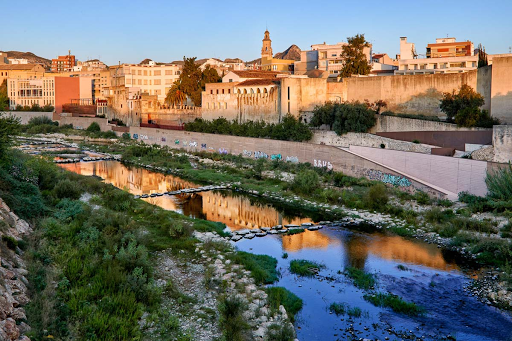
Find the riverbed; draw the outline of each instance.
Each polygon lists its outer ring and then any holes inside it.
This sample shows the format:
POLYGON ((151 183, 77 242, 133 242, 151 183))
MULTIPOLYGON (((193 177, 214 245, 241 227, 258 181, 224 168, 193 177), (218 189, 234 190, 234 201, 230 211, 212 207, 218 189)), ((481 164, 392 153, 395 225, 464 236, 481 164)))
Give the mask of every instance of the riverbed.
MULTIPOLYGON (((512 320, 509 314, 480 302, 465 289, 471 281, 466 265, 434 245, 385 234, 377 230, 364 231, 354 226, 334 224, 327 225, 321 230, 292 235, 269 235, 259 238, 243 239, 234 244, 239 250, 272 256, 279 260, 280 280, 273 285, 285 287, 304 301, 303 309, 297 314, 295 326, 298 338, 302 340, 357 340, 361 339, 382 340, 462 340, 475 341, 508 340, 512 335, 512 320), (343 273, 348 266, 361 269, 376 275, 377 285, 374 292, 388 292, 399 296, 424 308, 425 315, 414 317, 396 313, 386 308, 375 307, 363 298, 364 291, 355 287, 343 273), (289 272, 289 263, 295 259, 305 259, 321 263, 325 266, 312 278, 300 277, 289 272), (360 308, 361 316, 337 315, 329 311, 329 306, 333 303, 345 304, 348 308, 360 308)), ((168 210, 172 210, 188 216, 224 223, 232 231, 280 225, 318 222, 322 218, 306 212, 299 212, 248 196, 225 190, 150 197, 144 200, 168 210)), ((157 173, 144 169, 126 166, 116 161, 99 161, 59 165, 64 168, 83 175, 100 177, 106 182, 137 195, 161 193, 201 186, 175 176, 157 173)))

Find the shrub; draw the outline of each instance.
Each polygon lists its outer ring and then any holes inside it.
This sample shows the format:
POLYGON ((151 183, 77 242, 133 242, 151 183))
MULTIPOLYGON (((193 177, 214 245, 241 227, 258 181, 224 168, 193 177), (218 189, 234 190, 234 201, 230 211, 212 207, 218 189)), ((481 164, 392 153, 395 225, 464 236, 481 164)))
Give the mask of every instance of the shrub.
POLYGON ((220 320, 220 324, 224 332, 224 336, 226 340, 243 341, 247 339, 247 336, 250 330, 250 326, 242 315, 246 309, 246 304, 240 297, 235 296, 233 297, 224 297, 219 304, 220 320))
POLYGON ((417 191, 414 196, 414 197, 418 204, 425 205, 427 205, 431 203, 431 200, 428 194, 422 191, 417 191))
POLYGON ((54 122, 53 120, 46 116, 40 116, 38 117, 34 117, 29 120, 28 123, 29 126, 46 125, 51 125, 58 126, 59 124, 58 122, 54 122))
POLYGON ((411 316, 416 316, 423 315, 425 311, 423 308, 418 306, 414 303, 405 301, 401 298, 395 295, 379 293, 374 295, 364 295, 363 298, 369 302, 376 306, 381 307, 391 308, 395 312, 411 316))
POLYGON ((353 267, 348 267, 344 270, 346 275, 353 280, 354 285, 358 288, 366 290, 372 289, 376 283, 375 276, 371 274, 367 273, 360 269, 353 267))
POLYGON ((56 197, 61 199, 68 198, 74 200, 76 200, 80 198, 82 191, 82 189, 79 184, 68 179, 65 179, 60 181, 55 185, 54 190, 56 197))
POLYGON ((420 144, 420 141, 416 139, 415 138, 412 142, 416 144, 420 144))
POLYGON ((380 146, 381 149, 385 149, 386 145, 385 147, 385 144, 381 143, 380 146))
POLYGON ((443 223, 454 217, 454 213, 451 209, 445 210, 444 211, 437 207, 435 207, 425 213, 425 219, 427 222, 434 223, 443 223))
POLYGON ((512 164, 510 163, 505 167, 500 169, 493 172, 488 172, 485 182, 486 182, 489 192, 489 196, 495 199, 506 200, 510 200, 512 197, 512 164))
POLYGON ((92 122, 86 130, 86 131, 91 132, 100 132, 101 130, 101 129, 98 123, 96 122, 92 122))
POLYGON ((313 112, 313 117, 311 121, 311 125, 317 127, 324 125, 329 125, 330 129, 335 131, 339 136, 348 132, 360 132, 364 133, 374 126, 376 121, 375 115, 375 111, 369 108, 369 104, 357 102, 349 103, 335 103, 329 102, 324 105, 316 107, 313 112))
POLYGON ((386 185, 379 183, 370 187, 369 191, 365 197, 365 201, 370 208, 377 209, 382 208, 386 205, 389 200, 386 185))
POLYGON ((297 296, 288 290, 282 287, 270 287, 265 289, 268 295, 268 300, 270 307, 271 311, 278 311, 280 305, 283 305, 287 312, 289 318, 291 322, 294 322, 295 315, 302 309, 303 303, 301 299, 297 296))
POLYGON ((128 132, 124 132, 122 135, 122 139, 125 140, 130 140, 131 138, 130 134, 128 132))
POLYGON ((293 328, 288 324, 280 325, 282 324, 272 323, 268 328, 266 334, 266 340, 269 341, 290 341, 294 340, 295 336, 295 333, 293 328))
POLYGON ((2 239, 6 244, 9 249, 14 250, 15 250, 18 245, 18 240, 10 236, 6 235, 2 235, 2 239))
POLYGON ((295 274, 302 276, 311 277, 318 273, 320 269, 324 268, 325 266, 316 262, 305 260, 292 260, 290 263, 290 271, 295 274))
POLYGON ((292 188, 295 192, 305 194, 309 194, 313 192, 318 188, 320 183, 318 174, 312 170, 303 170, 298 173, 295 177, 292 184, 292 188))

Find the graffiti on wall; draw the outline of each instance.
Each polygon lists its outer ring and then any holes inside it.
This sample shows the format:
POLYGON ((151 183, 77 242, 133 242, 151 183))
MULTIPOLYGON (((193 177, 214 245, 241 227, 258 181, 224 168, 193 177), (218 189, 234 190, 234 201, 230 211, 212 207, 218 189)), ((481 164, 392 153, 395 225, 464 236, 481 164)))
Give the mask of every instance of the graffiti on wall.
POLYGON ((161 140, 162 142, 166 142, 166 138, 164 137, 162 137, 161 140))
POLYGON ((201 148, 204 149, 208 148, 207 147, 207 146, 204 142, 202 145, 201 143, 201 148))
POLYGON ((271 156, 271 160, 282 160, 282 155, 280 154, 272 154, 271 156))
POLYGON ((133 134, 132 138, 133 136, 133 139, 138 139, 139 135, 138 137, 138 134, 133 134))
POLYGON ((319 160, 314 159, 314 166, 316 167, 327 168, 328 170, 332 170, 333 168, 333 164, 332 166, 331 162, 319 160))
POLYGON ((256 159, 263 158, 267 159, 268 158, 268 154, 265 153, 260 151, 255 151, 254 154, 254 156, 256 159))
POLYGON ((246 157, 251 157, 252 155, 252 151, 244 150, 243 151, 243 156, 246 157))
POLYGON ((180 141, 181 140, 177 139, 174 141, 175 145, 179 145, 180 141))
POLYGON ((298 163, 299 161, 298 157, 296 156, 287 156, 286 159, 287 162, 298 163))
POLYGON ((197 142, 190 142, 189 145, 191 147, 197 147, 197 142))
POLYGON ((404 187, 408 187, 412 185, 411 181, 405 177, 397 175, 387 174, 389 173, 384 173, 380 171, 372 169, 368 170, 367 175, 369 179, 374 180, 380 181, 384 183, 388 183, 393 185, 394 186, 404 187))
POLYGON ((219 148, 219 150, 218 150, 220 154, 228 154, 228 150, 224 148, 219 148))

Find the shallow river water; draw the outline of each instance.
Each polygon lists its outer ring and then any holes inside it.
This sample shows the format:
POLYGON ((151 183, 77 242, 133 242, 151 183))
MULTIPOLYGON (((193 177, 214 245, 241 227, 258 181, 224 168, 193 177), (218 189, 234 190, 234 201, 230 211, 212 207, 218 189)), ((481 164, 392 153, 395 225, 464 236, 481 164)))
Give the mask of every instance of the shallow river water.
MULTIPOLYGON (((435 246, 423 242, 385 234, 373 230, 363 231, 359 228, 343 226, 333 226, 290 236, 274 235, 251 239, 243 239, 235 244, 238 249, 258 254, 264 254, 276 257, 281 275, 276 285, 285 287, 305 301, 303 308, 296 316, 296 332, 300 340, 357 340, 361 339, 382 340, 469 340, 473 341, 508 340, 512 337, 512 321, 509 314, 484 304, 468 294, 464 289, 470 282, 469 271, 461 271, 462 264, 435 246), (363 299, 364 292, 354 286, 342 273, 347 266, 356 267, 375 274, 377 279, 377 291, 395 294, 424 308, 426 312, 422 317, 412 317, 395 313, 388 309, 376 307, 363 299), (313 278, 299 277, 289 272, 289 262, 294 259, 306 259, 321 263, 326 266, 313 278), (343 303, 353 308, 360 308, 362 313, 359 318, 329 313, 329 306, 333 303, 343 303)), ((230 230, 248 229, 281 224, 297 224, 322 220, 321 218, 286 209, 229 191, 211 192, 171 196, 167 195, 144 199, 153 204, 193 217, 225 223, 230 230)), ((158 193, 200 186, 174 176, 161 174, 138 168, 129 168, 116 161, 103 161, 60 165, 65 169, 88 176, 97 176, 117 187, 127 190, 136 195, 158 193)))

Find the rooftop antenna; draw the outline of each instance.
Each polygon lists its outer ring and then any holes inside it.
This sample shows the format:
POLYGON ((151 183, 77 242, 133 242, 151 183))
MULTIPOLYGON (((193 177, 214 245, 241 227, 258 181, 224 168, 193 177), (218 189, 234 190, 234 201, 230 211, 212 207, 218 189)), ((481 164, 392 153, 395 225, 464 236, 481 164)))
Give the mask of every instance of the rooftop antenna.
POLYGON ((512 53, 512 46, 509 46, 509 54, 512 53))

